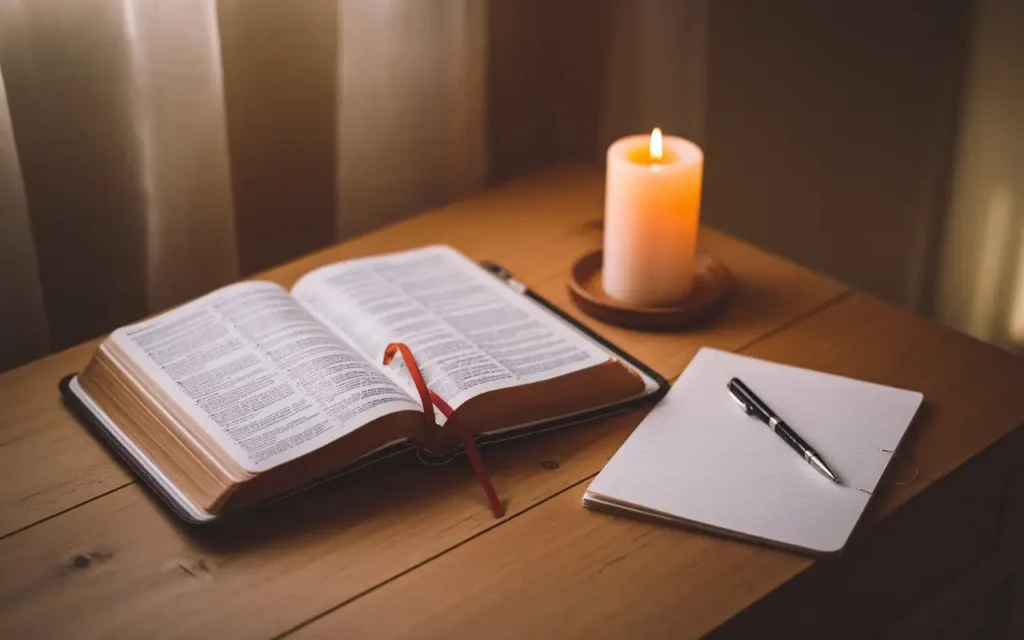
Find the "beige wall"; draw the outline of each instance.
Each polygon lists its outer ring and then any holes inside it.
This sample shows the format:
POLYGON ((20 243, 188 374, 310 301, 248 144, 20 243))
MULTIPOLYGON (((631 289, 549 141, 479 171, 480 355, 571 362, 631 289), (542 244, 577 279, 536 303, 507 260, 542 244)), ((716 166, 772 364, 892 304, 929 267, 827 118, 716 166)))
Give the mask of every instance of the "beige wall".
POLYGON ((932 276, 942 185, 946 179, 968 37, 970 7, 967 1, 923 2, 745 2, 729 0, 711 3, 705 219, 755 243, 898 303, 922 309, 927 306, 927 283, 932 276))
POLYGON ((952 327, 1011 350, 1024 350, 1024 2, 1009 0, 829 3, 793 0, 753 3, 728 0, 711 4, 706 137, 705 220, 788 257, 936 319, 952 327))

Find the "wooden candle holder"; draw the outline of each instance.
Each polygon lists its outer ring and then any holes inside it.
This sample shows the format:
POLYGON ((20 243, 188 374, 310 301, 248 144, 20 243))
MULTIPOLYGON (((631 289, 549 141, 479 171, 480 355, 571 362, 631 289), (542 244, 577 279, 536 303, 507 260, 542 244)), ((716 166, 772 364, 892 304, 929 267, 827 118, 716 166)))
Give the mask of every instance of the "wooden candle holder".
POLYGON ((682 328, 706 321, 723 308, 732 278, 730 271, 723 262, 706 254, 697 254, 695 261, 695 275, 693 287, 689 296, 675 305, 662 307, 649 307, 635 306, 612 299, 603 291, 601 274, 603 250, 597 250, 578 259, 572 268, 569 283, 570 294, 577 307, 586 314, 607 323, 628 328, 646 330, 664 330, 682 328))

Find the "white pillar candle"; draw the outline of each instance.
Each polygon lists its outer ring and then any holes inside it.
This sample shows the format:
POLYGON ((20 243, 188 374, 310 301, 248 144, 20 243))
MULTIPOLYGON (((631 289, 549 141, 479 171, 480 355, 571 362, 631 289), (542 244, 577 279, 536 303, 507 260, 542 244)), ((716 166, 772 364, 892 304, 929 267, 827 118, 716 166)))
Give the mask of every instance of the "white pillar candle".
POLYGON ((697 145, 680 137, 663 136, 656 128, 651 135, 637 135, 619 139, 608 148, 607 164, 602 286, 610 298, 633 305, 651 307, 666 306, 682 301, 690 292, 693 284, 703 167, 703 153, 697 145))

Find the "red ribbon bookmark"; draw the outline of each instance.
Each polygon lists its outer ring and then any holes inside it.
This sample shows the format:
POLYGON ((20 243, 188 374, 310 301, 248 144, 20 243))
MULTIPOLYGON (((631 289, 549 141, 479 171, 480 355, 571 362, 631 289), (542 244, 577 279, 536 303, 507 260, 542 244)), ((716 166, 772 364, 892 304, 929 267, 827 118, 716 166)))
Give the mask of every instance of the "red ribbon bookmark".
POLYGON ((387 367, 397 353, 401 353, 419 394, 424 410, 425 418, 431 426, 437 426, 432 406, 436 406, 448 421, 445 426, 451 425, 460 439, 474 469, 478 480, 486 495, 492 512, 495 518, 504 516, 505 510, 497 494, 472 436, 462 427, 457 417, 453 418, 454 410, 435 392, 427 387, 417 363, 409 347, 403 343, 391 343, 386 346, 382 362, 387 367))

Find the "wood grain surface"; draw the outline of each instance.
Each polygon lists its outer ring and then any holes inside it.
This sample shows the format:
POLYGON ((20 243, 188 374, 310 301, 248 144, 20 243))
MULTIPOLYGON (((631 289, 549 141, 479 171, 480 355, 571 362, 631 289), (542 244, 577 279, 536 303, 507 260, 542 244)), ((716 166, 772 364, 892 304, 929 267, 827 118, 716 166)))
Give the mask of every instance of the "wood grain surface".
MULTIPOLYGON (((480 537, 311 624, 298 635, 313 637, 379 633, 390 638, 411 635, 451 636, 453 632, 479 634, 494 631, 491 620, 501 618, 500 637, 531 637, 552 628, 571 636, 625 636, 640 628, 655 635, 695 636, 707 633, 812 564, 806 557, 688 531, 605 515, 579 507, 589 478, 489 535, 480 537), (475 585, 472 590, 437 590, 439 584, 475 585), (399 602, 407 604, 403 615, 395 616, 392 608, 399 602)), ((872 525, 1019 425, 1024 414, 1024 361, 890 308, 867 295, 856 294, 777 334, 740 351, 749 355, 924 392, 927 404, 914 426, 854 538, 870 535, 872 525)))
MULTIPOLYGON (((428 468, 409 458, 394 458, 302 495, 203 530, 181 525, 63 408, 55 386, 62 375, 81 368, 95 346, 87 343, 0 376, 0 636, 191 636, 272 637, 297 631, 301 635, 522 635, 532 631, 612 632, 643 624, 648 631, 691 636, 723 622, 813 564, 802 556, 592 513, 579 506, 581 491, 643 417, 645 410, 487 448, 482 452, 509 513, 501 521, 491 518, 467 463, 428 468)), ((438 243, 448 243, 475 259, 493 259, 544 296, 672 379, 704 345, 924 391, 928 406, 895 470, 896 477, 918 467, 916 482, 888 488, 872 503, 870 519, 876 522, 1024 421, 1024 368, 1018 359, 915 318, 847 287, 711 229, 701 229, 700 249, 725 261, 736 278, 728 307, 712 323, 686 331, 645 333, 602 325, 573 309, 566 286, 567 270, 578 256, 601 246, 602 174, 591 169, 566 168, 521 180, 283 265, 260 276, 287 285, 315 266, 351 257, 438 243)), ((871 536, 871 523, 856 535, 871 536)))

